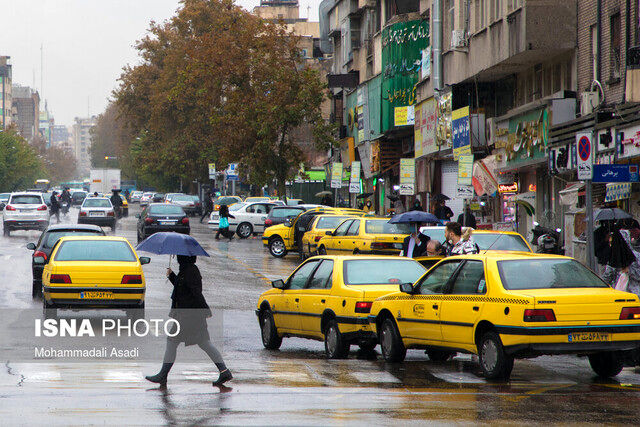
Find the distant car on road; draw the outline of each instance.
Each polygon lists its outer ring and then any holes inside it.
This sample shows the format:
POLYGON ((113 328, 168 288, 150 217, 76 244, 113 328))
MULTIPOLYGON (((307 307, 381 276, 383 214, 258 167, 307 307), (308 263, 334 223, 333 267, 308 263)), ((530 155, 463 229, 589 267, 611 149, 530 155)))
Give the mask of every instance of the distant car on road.
POLYGON ((145 206, 152 202, 152 200, 154 193, 152 192, 145 192, 141 197, 139 202, 140 204, 140 206, 145 206))
MULTIPOLYGON (((229 231, 236 234, 241 238, 249 238, 252 234, 264 233, 265 225, 265 221, 269 212, 274 206, 272 203, 266 202, 251 203, 243 202, 232 205, 229 209, 230 213, 236 218, 229 218, 229 231)), ((218 212, 213 212, 210 217, 209 226, 215 230, 219 228, 219 217, 218 212)))
POLYGON ((3 218, 3 232, 5 236, 9 236, 11 231, 16 230, 44 230, 49 224, 50 215, 49 210, 44 201, 41 193, 17 192, 19 193, 12 193, 4 209, 3 218))
POLYGON ((130 202, 133 203, 139 203, 141 198, 144 193, 143 191, 133 191, 130 196, 130 202))
POLYGON ((165 194, 161 193, 154 193, 152 197, 151 198, 151 202, 154 203, 159 203, 164 202, 165 196, 165 194))
POLYGON ((78 224, 91 224, 101 226, 109 226, 113 231, 116 227, 116 218, 114 209, 112 203, 108 198, 98 197, 87 197, 81 206, 79 211, 78 224))
POLYGON ((183 208, 187 215, 192 216, 196 214, 198 210, 198 208, 194 199, 195 196, 188 195, 182 194, 177 194, 172 197, 170 203, 177 205, 183 208))
POLYGON ((137 215, 138 220, 137 225, 137 239, 138 243, 142 241, 151 235, 157 232, 176 232, 184 234, 190 234, 190 228, 189 219, 185 211, 179 206, 171 204, 161 203, 153 203, 143 209, 141 213, 137 215))
POLYGON ((80 190, 75 190, 77 191, 73 191, 71 195, 72 199, 72 205, 75 206, 80 206, 88 194, 87 192, 80 190))
POLYGON ((307 210, 302 206, 297 206, 293 207, 289 206, 275 206, 269 213, 265 221, 265 229, 267 227, 284 223, 288 219, 292 219, 307 210))
POLYGON ((42 279, 43 265, 33 262, 34 257, 43 257, 47 262, 55 245, 59 239, 65 236, 85 236, 106 235, 101 227, 93 225, 69 224, 59 224, 49 226, 41 235, 37 243, 28 243, 26 247, 30 250, 34 251, 32 258, 32 297, 36 297, 42 295, 42 279))

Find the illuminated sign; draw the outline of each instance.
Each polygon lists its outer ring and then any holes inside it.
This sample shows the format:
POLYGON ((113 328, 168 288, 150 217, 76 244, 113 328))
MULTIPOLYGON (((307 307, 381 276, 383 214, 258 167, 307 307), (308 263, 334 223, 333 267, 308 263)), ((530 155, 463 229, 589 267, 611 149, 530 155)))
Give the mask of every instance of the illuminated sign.
POLYGON ((512 182, 514 183, 506 184, 499 184, 499 185, 498 189, 499 193, 517 193, 519 188, 517 182, 512 182))
POLYGON ((537 187, 536 186, 535 184, 530 184, 529 187, 529 191, 532 192, 536 192, 537 187))

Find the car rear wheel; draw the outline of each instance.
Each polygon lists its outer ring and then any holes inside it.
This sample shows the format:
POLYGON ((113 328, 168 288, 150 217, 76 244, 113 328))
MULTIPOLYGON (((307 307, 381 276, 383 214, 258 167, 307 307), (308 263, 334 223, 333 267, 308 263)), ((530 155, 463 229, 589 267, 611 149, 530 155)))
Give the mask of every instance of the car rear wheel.
POLYGON ((379 339, 383 356, 385 361, 394 363, 403 361, 406 355, 406 348, 403 343, 395 321, 392 318, 388 317, 382 322, 379 339))
POLYGON ((317 251, 318 255, 325 255, 327 254, 326 249, 324 246, 320 246, 317 251))
POLYGON ((34 299, 40 296, 42 296, 42 284, 40 281, 34 280, 32 282, 32 298, 34 299))
POLYGON ((275 350, 279 349, 282 343, 282 337, 279 336, 277 332, 277 328, 274 321, 273 316, 270 310, 263 310, 260 314, 260 321, 261 333, 262 341, 263 345, 266 349, 275 350))
POLYGON ((242 222, 244 223, 239 224, 236 231, 237 234, 240 238, 245 239, 251 236, 253 232, 253 228, 251 224, 246 222, 242 222))
POLYGON ((325 350, 326 354, 329 359, 339 359, 346 358, 349 352, 350 344, 346 342, 342 334, 339 329, 337 322, 334 320, 330 320, 325 329, 324 336, 325 350))
POLYGON ((454 352, 451 352, 443 350, 427 350, 427 356, 428 354, 430 360, 436 362, 443 362, 449 359, 450 357, 454 355, 454 352))
POLYGON ((607 378, 616 376, 620 373, 623 367, 623 360, 614 352, 603 352, 589 355, 589 362, 592 369, 598 376, 607 378))
POLYGON ((513 357, 509 356, 505 352, 499 336, 495 332, 491 331, 483 335, 478 345, 478 351, 480 366, 486 379, 492 379, 509 380, 512 371, 514 362, 513 357))
POLYGON ((277 257, 275 258, 280 258, 284 257, 287 253, 286 247, 283 240, 279 237, 276 237, 269 241, 269 250, 272 256, 277 257))

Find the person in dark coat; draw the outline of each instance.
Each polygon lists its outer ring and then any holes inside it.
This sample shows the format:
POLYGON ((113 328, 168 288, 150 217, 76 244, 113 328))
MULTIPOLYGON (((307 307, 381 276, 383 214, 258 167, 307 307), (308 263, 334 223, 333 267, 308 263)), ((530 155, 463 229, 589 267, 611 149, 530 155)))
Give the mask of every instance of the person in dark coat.
POLYGON ((58 224, 60 221, 60 208, 61 208, 57 195, 57 191, 53 191, 51 196, 50 199, 50 216, 54 216, 55 214, 58 224))
POLYGON ((611 255, 611 247, 609 242, 610 236, 610 228, 607 224, 602 224, 594 230, 594 249, 595 255, 599 269, 598 273, 602 274, 609 262, 611 255))
POLYGON ((226 366, 220 353, 211 342, 207 327, 206 318, 211 316, 211 311, 202 293, 202 278, 198 268, 195 264, 196 256, 188 256, 178 255, 179 271, 177 275, 168 267, 167 276, 174 287, 171 297, 172 301, 170 316, 178 321, 181 329, 177 335, 167 337, 165 353, 161 370, 158 374, 144 377, 149 381, 166 386, 167 378, 175 360, 178 346, 182 342, 187 346, 197 344, 212 360, 220 372, 218 379, 213 382, 213 386, 220 386, 234 377, 226 366))
POLYGON ((327 194, 326 194, 322 197, 321 202, 321 204, 325 206, 332 207, 333 205, 333 201, 331 196, 327 194))
POLYGON ((417 197, 414 201, 410 210, 415 211, 424 211, 424 210, 419 199, 417 197))
POLYGON ((435 209, 434 214, 438 219, 445 221, 450 221, 453 216, 453 211, 447 206, 446 205, 444 200, 439 200, 441 201, 438 201, 435 209))
POLYGON ((460 224, 464 227, 466 227, 477 228, 477 224, 476 219, 471 210, 469 207, 466 207, 464 212, 459 215, 457 221, 460 224), (466 221, 465 218, 465 213, 466 215, 466 221))
POLYGON ((221 205, 219 211, 219 225, 218 230, 214 239, 219 240, 220 233, 221 234, 231 240, 233 239, 233 234, 229 230, 229 226, 228 222, 229 218, 235 219, 235 217, 229 213, 228 205, 221 205), (226 220, 226 226, 222 226, 224 221, 223 222, 223 218, 227 219, 226 220))
POLYGON ((120 218, 122 215, 122 200, 120 196, 118 191, 114 190, 112 195, 110 198, 110 200, 114 208, 117 218, 120 218))
POLYGON ((420 233, 418 224, 415 231, 405 238, 403 242, 401 256, 412 258, 416 258, 425 255, 430 238, 430 237, 420 233))
POLYGON ((211 192, 207 192, 204 202, 204 211, 199 222, 202 223, 203 219, 208 216, 212 213, 214 207, 213 205, 213 201, 211 192))

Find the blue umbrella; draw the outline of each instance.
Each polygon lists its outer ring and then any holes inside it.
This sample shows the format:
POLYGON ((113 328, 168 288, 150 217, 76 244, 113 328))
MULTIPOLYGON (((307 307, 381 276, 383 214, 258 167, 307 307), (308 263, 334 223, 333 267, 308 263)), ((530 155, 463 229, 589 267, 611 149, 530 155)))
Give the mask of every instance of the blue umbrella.
POLYGON ((388 221, 392 224, 401 223, 439 223, 439 219, 434 215, 430 213, 422 211, 409 211, 395 216, 388 221))
POLYGON ((158 254, 181 255, 190 256, 204 256, 209 257, 209 255, 194 238, 188 235, 172 232, 158 232, 145 239, 144 241, 137 245, 136 250, 158 254))

